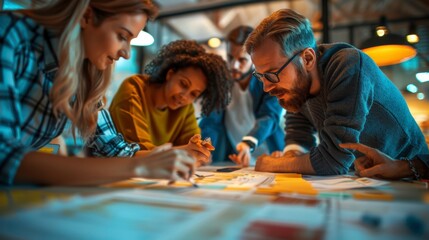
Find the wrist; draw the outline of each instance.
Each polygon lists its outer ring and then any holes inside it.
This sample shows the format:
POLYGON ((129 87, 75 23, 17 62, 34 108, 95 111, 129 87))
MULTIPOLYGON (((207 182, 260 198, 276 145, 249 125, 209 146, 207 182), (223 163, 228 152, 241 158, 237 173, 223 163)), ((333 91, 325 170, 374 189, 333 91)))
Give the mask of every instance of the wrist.
POLYGON ((413 161, 417 171, 422 179, 427 179, 429 178, 428 173, 429 175, 429 169, 423 161, 417 156, 414 159, 413 157, 413 161))
POLYGON ((147 165, 145 159, 148 157, 146 156, 144 157, 138 157, 130 158, 131 162, 129 166, 131 166, 129 171, 132 175, 131 179, 132 178, 150 178, 150 173, 151 173, 147 165))
POLYGON ((403 166, 402 169, 404 169, 404 173, 406 173, 406 176, 403 177, 411 177, 417 180, 420 180, 420 174, 417 170, 415 162, 416 162, 415 159, 403 158, 401 158, 402 165, 406 165, 405 167, 403 166))
POLYGON ((256 147, 256 144, 253 142, 249 140, 243 140, 242 142, 246 144, 249 148, 250 153, 253 153, 256 147))
POLYGON ((393 162, 397 165, 395 172, 396 172, 400 175, 397 177, 402 178, 408 178, 413 177, 413 173, 410 168, 409 165, 408 160, 404 159, 402 159, 393 162))

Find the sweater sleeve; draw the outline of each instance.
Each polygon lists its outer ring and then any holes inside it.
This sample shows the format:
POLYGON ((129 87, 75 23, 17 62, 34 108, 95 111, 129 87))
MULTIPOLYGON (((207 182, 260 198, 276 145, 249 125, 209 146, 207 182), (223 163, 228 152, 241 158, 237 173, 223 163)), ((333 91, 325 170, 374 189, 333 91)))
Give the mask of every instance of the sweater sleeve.
POLYGON ((362 53, 355 49, 349 48, 338 51, 333 55, 324 70, 323 78, 327 82, 322 86, 324 89, 327 108, 323 125, 319 132, 320 144, 310 151, 310 160, 314 169, 318 175, 346 174, 355 159, 352 151, 346 150, 339 147, 338 144, 344 142, 359 142, 359 136, 364 127, 369 110, 373 104, 374 82, 375 79, 371 79, 361 71, 362 65, 362 53))
POLYGON ((188 144, 189 141, 192 136, 201 132, 196 119, 194 108, 192 104, 191 104, 185 108, 187 108, 187 111, 183 114, 186 114, 184 121, 182 125, 182 128, 177 130, 181 132, 180 133, 176 139, 174 141, 173 145, 176 146, 184 145, 188 144))
POLYGON ((421 160, 426 166, 429 170, 429 154, 420 154, 416 156, 418 157, 417 158, 421 160))
POLYGON ((287 112, 285 116, 286 120, 285 121, 285 126, 286 136, 285 138, 286 146, 295 144, 300 146, 308 150, 316 146, 315 129, 308 119, 301 113, 293 113, 287 112))
POLYGON ((125 140, 138 143, 142 150, 150 150, 156 146, 152 141, 149 129, 148 117, 144 110, 144 99, 140 92, 141 88, 139 84, 140 80, 138 76, 134 76, 125 80, 120 87, 113 100, 109 109, 111 115, 114 123, 118 131, 124 136, 125 140))

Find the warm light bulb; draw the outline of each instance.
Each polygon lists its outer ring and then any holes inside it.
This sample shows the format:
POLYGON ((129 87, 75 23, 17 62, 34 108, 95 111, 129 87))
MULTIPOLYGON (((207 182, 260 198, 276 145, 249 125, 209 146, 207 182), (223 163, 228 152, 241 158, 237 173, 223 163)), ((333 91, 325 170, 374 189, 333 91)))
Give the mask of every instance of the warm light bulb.
POLYGON ((388 31, 386 27, 384 26, 379 26, 376 28, 376 32, 377 36, 381 37, 388 33, 388 31))
POLYGON ((419 42, 419 38, 417 34, 410 34, 406 36, 408 42, 411 43, 417 43, 419 42))
POLYGON ((212 48, 216 48, 220 46, 221 44, 221 40, 218 38, 210 38, 208 41, 208 46, 212 48))

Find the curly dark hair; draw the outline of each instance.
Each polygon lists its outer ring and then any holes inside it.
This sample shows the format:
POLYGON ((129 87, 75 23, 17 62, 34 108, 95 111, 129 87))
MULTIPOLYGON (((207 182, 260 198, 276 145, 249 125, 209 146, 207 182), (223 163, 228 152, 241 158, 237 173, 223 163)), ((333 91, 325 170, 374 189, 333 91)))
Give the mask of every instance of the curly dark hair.
POLYGON ((185 68, 192 67, 196 67, 202 70, 207 79, 207 88, 200 96, 202 99, 202 114, 206 116, 215 110, 221 111, 230 103, 230 93, 232 85, 232 81, 230 81, 230 73, 225 61, 218 55, 207 53, 204 48, 194 41, 190 40, 177 40, 165 45, 161 48, 156 56, 150 63, 146 65, 144 72, 149 76, 149 83, 165 83, 167 73, 171 68, 175 71, 185 68))

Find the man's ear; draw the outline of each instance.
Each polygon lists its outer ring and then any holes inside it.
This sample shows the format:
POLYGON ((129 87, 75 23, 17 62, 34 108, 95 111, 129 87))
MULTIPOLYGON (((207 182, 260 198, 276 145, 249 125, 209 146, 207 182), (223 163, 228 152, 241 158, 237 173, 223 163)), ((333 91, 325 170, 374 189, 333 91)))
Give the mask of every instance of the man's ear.
POLYGON ((316 66, 316 54, 313 48, 308 48, 304 50, 303 55, 303 64, 304 68, 308 71, 312 69, 316 66))
POLYGON ((80 21, 80 24, 82 28, 86 28, 89 24, 92 24, 93 12, 91 7, 89 6, 88 6, 80 21))

